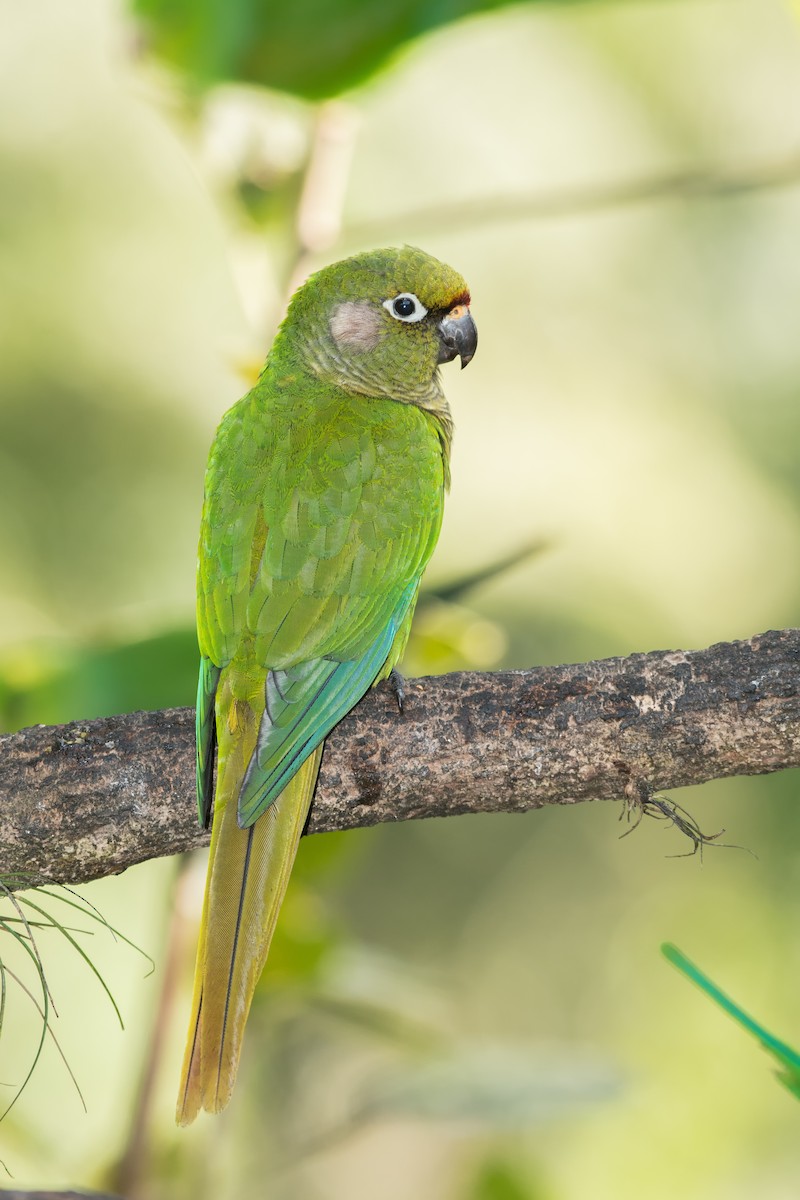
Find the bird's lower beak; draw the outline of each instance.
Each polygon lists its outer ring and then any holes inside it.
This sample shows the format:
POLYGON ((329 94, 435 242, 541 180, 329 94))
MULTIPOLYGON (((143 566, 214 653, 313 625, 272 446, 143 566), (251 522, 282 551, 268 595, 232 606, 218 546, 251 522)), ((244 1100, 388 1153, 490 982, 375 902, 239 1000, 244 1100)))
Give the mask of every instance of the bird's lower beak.
POLYGON ((451 361, 456 357, 460 357, 462 369, 470 362, 476 351, 478 338, 476 326, 467 304, 459 304, 449 311, 437 326, 440 342, 440 346, 437 360, 439 364, 451 361))

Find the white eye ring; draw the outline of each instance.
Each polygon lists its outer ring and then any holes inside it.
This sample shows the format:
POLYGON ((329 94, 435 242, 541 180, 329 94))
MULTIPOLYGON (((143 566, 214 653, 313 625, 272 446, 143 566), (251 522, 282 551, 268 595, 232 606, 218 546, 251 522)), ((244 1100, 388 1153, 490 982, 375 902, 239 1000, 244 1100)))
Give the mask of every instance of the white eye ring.
POLYGON ((427 315, 428 311, 415 295, 411 293, 402 293, 383 302, 383 306, 388 310, 392 317, 405 323, 413 323, 421 321, 427 315))

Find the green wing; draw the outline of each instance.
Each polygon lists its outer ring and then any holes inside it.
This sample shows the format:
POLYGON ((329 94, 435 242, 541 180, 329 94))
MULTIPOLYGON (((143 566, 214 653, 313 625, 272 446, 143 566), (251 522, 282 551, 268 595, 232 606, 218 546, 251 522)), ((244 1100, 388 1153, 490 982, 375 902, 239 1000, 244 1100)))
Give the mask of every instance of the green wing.
POLYGON ((298 768, 349 710, 361 699, 378 676, 388 657, 398 631, 416 596, 418 584, 415 580, 403 593, 388 623, 365 653, 359 659, 340 661, 324 658, 312 660, 286 669, 269 670, 265 687, 265 706, 260 725, 256 750, 251 759, 239 793, 238 816, 240 826, 249 827, 277 797, 298 768))

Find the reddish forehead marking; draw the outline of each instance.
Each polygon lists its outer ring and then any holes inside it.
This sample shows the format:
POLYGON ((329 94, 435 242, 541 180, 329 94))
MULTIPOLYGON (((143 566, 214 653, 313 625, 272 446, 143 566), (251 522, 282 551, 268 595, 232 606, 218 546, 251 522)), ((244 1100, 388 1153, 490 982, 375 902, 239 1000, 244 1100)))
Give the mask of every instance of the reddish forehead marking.
POLYGON ((452 299, 450 306, 451 308, 461 306, 469 307, 471 301, 471 297, 469 291, 465 290, 452 299))

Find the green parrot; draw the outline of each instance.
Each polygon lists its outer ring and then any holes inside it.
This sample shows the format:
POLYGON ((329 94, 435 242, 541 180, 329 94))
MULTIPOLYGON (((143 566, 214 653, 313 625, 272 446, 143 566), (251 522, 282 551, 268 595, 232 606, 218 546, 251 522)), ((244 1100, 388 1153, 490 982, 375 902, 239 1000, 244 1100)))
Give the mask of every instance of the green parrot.
POLYGON ((227 1104, 234 1085, 248 1010, 265 961, 316 783, 324 738, 375 682, 389 676, 405 647, 423 572, 440 533, 453 424, 439 378, 439 365, 459 357, 463 368, 474 355, 478 338, 463 277, 419 249, 407 247, 362 253, 318 271, 295 293, 256 386, 223 417, 209 454, 198 556, 198 633, 201 655, 197 705, 197 784, 200 819, 207 826, 213 809, 211 845, 189 1032, 177 1107, 178 1124, 189 1124, 201 1109, 216 1113, 227 1104))

